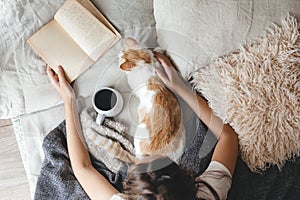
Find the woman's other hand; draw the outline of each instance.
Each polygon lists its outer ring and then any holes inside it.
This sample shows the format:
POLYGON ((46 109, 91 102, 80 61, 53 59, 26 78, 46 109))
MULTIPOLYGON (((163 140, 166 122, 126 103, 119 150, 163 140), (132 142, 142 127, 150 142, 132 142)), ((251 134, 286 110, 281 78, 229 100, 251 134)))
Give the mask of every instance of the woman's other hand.
POLYGON ((183 89, 183 90, 186 89, 187 86, 176 70, 174 66, 172 64, 169 58, 163 54, 153 51, 154 55, 156 58, 161 64, 163 68, 164 69, 158 68, 156 68, 156 72, 159 77, 166 86, 171 90, 176 93, 183 89))
POLYGON ((56 73, 51 69, 49 65, 47 65, 47 73, 52 85, 53 85, 63 100, 65 104, 70 103, 71 103, 75 96, 74 92, 72 88, 66 79, 64 71, 62 67, 60 65, 58 68, 58 72, 56 73))

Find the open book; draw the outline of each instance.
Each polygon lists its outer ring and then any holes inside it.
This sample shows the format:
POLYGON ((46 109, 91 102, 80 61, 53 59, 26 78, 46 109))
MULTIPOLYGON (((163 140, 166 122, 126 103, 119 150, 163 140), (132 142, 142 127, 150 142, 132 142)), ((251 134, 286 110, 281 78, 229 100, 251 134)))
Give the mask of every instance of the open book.
POLYGON ((120 35, 116 30, 99 11, 89 0, 67 0, 56 13, 53 20, 52 20, 33 35, 27 41, 30 45, 40 56, 47 64, 51 66, 54 71, 57 71, 59 65, 63 66, 68 80, 70 83, 74 80, 94 63, 107 51, 122 37, 120 35))

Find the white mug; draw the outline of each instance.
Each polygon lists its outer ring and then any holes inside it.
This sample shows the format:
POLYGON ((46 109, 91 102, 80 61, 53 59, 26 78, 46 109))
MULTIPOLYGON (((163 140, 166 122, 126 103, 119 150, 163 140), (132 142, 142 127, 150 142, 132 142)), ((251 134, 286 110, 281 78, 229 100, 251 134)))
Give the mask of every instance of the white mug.
POLYGON ((102 87, 94 93, 92 100, 93 106, 96 111, 98 114, 96 119, 96 123, 100 125, 102 124, 106 116, 107 117, 113 117, 120 113, 123 107, 124 102, 122 97, 120 93, 116 90, 109 87, 102 87))

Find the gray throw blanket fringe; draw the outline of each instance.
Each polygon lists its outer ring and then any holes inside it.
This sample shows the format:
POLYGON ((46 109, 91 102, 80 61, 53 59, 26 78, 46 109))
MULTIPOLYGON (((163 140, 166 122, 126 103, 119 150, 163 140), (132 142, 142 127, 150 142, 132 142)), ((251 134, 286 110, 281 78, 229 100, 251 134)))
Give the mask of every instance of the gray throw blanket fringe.
MULTIPOLYGON (((252 173, 239 156, 233 179, 233 183, 228 195, 228 199, 249 200, 257 199, 262 200, 299 200, 300 194, 300 157, 287 162, 281 172, 273 165, 263 174, 252 173)), ((45 155, 45 159, 37 182, 34 200, 64 200, 89 199, 88 197, 76 179, 72 171, 67 150, 65 134, 65 121, 52 131, 44 138, 43 147, 45 155)), ((185 152, 181 159, 180 163, 182 166, 195 171, 195 173, 200 174, 205 170, 209 163, 213 152, 213 148, 205 157, 201 156, 200 148, 208 131, 205 125, 198 119, 195 136, 191 144, 187 147, 185 152)), ((120 191, 122 191, 122 183, 126 177, 126 168, 122 169, 116 174, 112 173, 101 161, 95 159, 91 156, 94 167, 103 175, 120 191)))

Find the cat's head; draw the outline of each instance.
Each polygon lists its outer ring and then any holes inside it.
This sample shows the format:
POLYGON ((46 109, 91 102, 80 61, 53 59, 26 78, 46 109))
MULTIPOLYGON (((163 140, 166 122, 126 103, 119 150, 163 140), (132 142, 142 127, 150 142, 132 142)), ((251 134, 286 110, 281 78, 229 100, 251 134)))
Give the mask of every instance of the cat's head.
POLYGON ((136 39, 130 38, 126 38, 124 41, 124 47, 119 56, 120 68, 121 69, 125 71, 130 71, 135 68, 139 66, 143 66, 146 64, 150 64, 150 65, 154 63, 154 56, 151 50, 148 49, 144 47, 135 40, 136 39))

